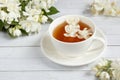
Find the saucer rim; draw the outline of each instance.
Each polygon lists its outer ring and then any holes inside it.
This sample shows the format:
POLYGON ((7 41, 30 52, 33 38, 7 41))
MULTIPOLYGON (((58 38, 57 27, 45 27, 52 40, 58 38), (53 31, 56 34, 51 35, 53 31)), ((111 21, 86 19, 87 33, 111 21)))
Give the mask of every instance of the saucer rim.
MULTIPOLYGON (((42 45, 44 43, 42 43, 44 39, 45 36, 50 36, 46 33, 48 33, 48 31, 44 34, 40 42, 41 46, 41 50, 45 57, 46 57, 53 62, 60 65, 67 66, 80 66, 92 63, 92 62, 101 57, 107 46, 107 42, 106 41, 107 41, 105 36, 102 30, 98 28, 96 28, 96 33, 98 31, 102 36, 105 41, 105 45, 103 48, 99 48, 102 50, 98 53, 96 54, 99 54, 95 57, 94 58, 94 59, 86 61, 85 62, 85 63, 71 64, 65 64, 64 62, 62 63, 58 61, 60 60, 56 60, 52 58, 48 55, 46 54, 49 54, 45 52, 45 50, 42 45)), ((77 56, 76 58, 78 58, 77 56)))

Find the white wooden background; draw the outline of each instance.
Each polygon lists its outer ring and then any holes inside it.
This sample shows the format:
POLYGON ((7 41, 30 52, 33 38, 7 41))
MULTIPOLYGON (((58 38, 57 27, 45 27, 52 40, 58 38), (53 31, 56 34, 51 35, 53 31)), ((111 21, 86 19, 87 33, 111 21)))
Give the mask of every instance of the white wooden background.
MULTIPOLYGON (((25 37, 21 37, 16 39, 12 39, 9 37, 4 33, 0 32, 0 80, 96 80, 96 78, 94 76, 94 72, 91 71, 91 67, 95 64, 95 62, 88 65, 77 67, 67 67, 56 64, 47 59, 42 53, 40 47, 40 41, 42 34, 44 34, 47 30, 49 26, 49 24, 45 25, 44 24, 41 31, 39 34, 25 37)), ((111 17, 99 16, 95 17, 91 15, 87 9, 88 8, 88 4, 93 0, 57 0, 57 3, 54 5, 59 9, 60 13, 51 17, 56 18, 63 15, 70 14, 78 14, 86 16, 92 19, 100 29, 102 29, 105 34, 108 41, 108 45, 106 50, 105 51, 103 56, 101 57, 104 57, 112 59, 120 58, 120 18, 111 17)))

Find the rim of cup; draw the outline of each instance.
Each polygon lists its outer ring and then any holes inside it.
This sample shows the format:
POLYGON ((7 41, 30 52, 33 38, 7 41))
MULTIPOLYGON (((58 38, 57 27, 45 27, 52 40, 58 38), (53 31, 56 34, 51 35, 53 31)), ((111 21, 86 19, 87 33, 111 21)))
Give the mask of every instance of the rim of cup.
MULTIPOLYGON (((85 42, 94 37, 94 36, 96 32, 96 26, 94 22, 89 18, 85 16, 79 15, 64 15, 66 16, 62 16, 57 18, 51 23, 49 27, 48 32, 51 38, 58 42, 66 44, 76 44, 85 42), (51 28, 55 25, 54 24, 61 19, 64 19, 68 16, 76 16, 84 18, 90 21, 91 24, 92 22, 93 27, 92 25, 93 31, 92 37, 91 35, 88 39, 82 41, 76 42, 67 42, 61 41, 57 39, 53 36, 53 32, 54 30, 57 26, 56 24, 52 31, 51 32, 51 28)), ((59 25, 63 22, 65 21, 65 20, 61 22, 57 25, 59 25)), ((87 23, 83 22, 84 23, 86 24, 87 23)), ((92 27, 90 26, 89 26, 90 28, 92 27)), ((88 25, 89 24, 87 24, 87 25, 88 25)))

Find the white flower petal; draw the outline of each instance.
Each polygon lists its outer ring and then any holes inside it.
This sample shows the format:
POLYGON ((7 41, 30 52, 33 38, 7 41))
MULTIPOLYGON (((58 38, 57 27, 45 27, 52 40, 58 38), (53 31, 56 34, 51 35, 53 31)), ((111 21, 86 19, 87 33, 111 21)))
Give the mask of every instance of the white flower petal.
POLYGON ((91 10, 93 14, 97 15, 101 14, 109 16, 120 16, 120 8, 118 8, 118 6, 116 2, 114 0, 113 2, 109 0, 94 0, 94 1, 91 5, 91 10))
POLYGON ((3 11, 1 11, 0 14, 0 19, 3 21, 7 19, 7 13, 3 11))
POLYGON ((47 22, 48 18, 48 17, 43 15, 41 21, 42 19, 42 23, 43 23, 47 22))
POLYGON ((67 17, 66 20, 67 23, 71 25, 75 25, 78 24, 79 20, 80 21, 79 17, 67 17))
POLYGON ((22 34, 20 30, 19 29, 15 29, 13 32, 13 35, 18 37, 22 34))
POLYGON ((26 32, 31 33, 35 33, 40 32, 38 31, 42 28, 41 27, 40 23, 33 21, 27 20, 25 21, 21 21, 20 24, 22 27, 22 28, 26 30, 26 32))
POLYGON ((103 71, 100 75, 100 80, 110 80, 110 75, 106 72, 103 71))

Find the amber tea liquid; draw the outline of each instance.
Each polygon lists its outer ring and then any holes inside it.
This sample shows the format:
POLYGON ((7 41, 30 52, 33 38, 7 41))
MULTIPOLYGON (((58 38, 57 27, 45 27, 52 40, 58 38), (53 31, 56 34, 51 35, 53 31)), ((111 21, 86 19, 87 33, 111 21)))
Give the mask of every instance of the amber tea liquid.
MULTIPOLYGON (((69 24, 65 21, 66 22, 64 22, 56 27, 53 32, 53 36, 57 39, 64 42, 78 42, 86 40, 83 38, 84 39, 80 39, 76 37, 65 37, 64 34, 65 32, 66 34, 65 30, 65 26, 69 24)), ((85 28, 90 29, 90 27, 86 24, 80 21, 78 24, 80 25, 80 30, 83 30, 85 28)))

